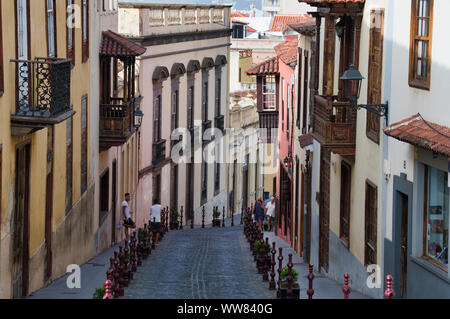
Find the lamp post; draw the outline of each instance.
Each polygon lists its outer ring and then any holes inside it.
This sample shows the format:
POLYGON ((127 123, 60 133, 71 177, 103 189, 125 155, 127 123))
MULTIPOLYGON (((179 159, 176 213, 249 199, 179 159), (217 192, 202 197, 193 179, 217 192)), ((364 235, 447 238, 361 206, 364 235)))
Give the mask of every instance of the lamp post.
POLYGON ((364 78, 354 65, 352 64, 348 70, 344 72, 343 76, 340 78, 343 82, 344 90, 345 97, 350 101, 351 107, 359 109, 365 109, 370 112, 380 117, 385 117, 387 123, 388 119, 388 101, 384 104, 358 104, 357 102, 360 96, 362 81, 364 78))
POLYGON ((142 124, 142 119, 144 115, 144 114, 141 110, 139 106, 134 112, 134 123, 133 123, 136 130, 138 131, 142 124))

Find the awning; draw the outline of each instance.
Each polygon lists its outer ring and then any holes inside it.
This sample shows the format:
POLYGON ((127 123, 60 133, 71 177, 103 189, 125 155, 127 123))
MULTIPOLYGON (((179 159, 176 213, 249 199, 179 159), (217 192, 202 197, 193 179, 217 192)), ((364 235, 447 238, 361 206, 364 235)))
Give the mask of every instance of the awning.
POLYGON ((117 57, 128 57, 137 56, 141 55, 146 52, 146 48, 110 30, 102 32, 102 38, 100 48, 100 55, 103 55, 117 57))
POLYGON ((443 155, 450 156, 450 128, 424 120, 420 114, 418 114, 391 125, 384 129, 385 134, 399 140, 443 155))

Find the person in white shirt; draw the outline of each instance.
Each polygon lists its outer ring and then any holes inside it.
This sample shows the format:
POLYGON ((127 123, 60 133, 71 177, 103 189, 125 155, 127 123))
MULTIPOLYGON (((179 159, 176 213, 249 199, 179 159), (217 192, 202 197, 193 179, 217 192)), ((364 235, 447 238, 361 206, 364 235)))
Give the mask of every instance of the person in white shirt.
POLYGON ((150 212, 151 230, 154 235, 155 240, 155 244, 157 245, 159 244, 159 240, 161 229, 161 212, 162 208, 160 204, 159 203, 158 199, 154 199, 153 201, 153 205, 151 207, 150 212))
POLYGON ((125 194, 125 199, 122 203, 122 207, 121 212, 122 210, 122 215, 123 223, 125 231, 125 237, 128 242, 129 239, 128 228, 135 228, 136 226, 134 222, 131 218, 131 214, 129 206, 130 196, 129 192, 125 194))
POLYGON ((272 196, 269 203, 266 206, 266 213, 268 224, 268 231, 272 231, 272 220, 274 219, 275 215, 275 200, 273 196, 272 196))

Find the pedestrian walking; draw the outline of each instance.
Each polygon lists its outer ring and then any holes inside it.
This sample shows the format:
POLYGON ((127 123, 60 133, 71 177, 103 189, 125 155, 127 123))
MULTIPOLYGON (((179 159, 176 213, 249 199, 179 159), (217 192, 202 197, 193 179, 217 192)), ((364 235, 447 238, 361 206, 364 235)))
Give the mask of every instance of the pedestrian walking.
POLYGON ((129 228, 136 228, 135 222, 132 220, 131 216, 132 212, 130 212, 129 204, 130 198, 130 194, 126 192, 124 201, 122 203, 122 216, 124 229, 125 235, 125 240, 129 242, 129 228))
POLYGON ((265 212, 266 210, 266 215, 268 226, 268 231, 272 231, 272 222, 275 216, 275 199, 273 196, 270 198, 270 202, 266 205, 265 212))
POLYGON ((262 231, 262 225, 264 218, 264 203, 261 198, 260 196, 255 202, 255 203, 253 207, 254 220, 257 222, 259 230, 262 231))
POLYGON ((150 210, 151 230, 154 236, 155 240, 155 245, 159 245, 159 239, 161 231, 161 212, 162 208, 160 203, 158 199, 154 199, 150 210))

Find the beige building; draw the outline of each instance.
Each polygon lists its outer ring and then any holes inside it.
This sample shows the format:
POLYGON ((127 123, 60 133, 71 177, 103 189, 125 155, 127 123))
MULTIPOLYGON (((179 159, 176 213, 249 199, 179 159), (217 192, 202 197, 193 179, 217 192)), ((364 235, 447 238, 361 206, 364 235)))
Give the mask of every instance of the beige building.
POLYGON ((154 200, 160 201, 162 205, 178 211, 184 208, 184 224, 194 218, 194 224, 201 224, 201 211, 205 206, 206 214, 205 223, 212 222, 212 206, 224 207, 228 210, 226 179, 227 164, 202 160, 202 149, 216 145, 213 141, 199 139, 212 128, 217 129, 212 133, 214 140, 219 141, 219 137, 227 122, 228 88, 230 31, 230 6, 131 4, 124 3, 120 5, 119 32, 126 35, 136 43, 147 48, 147 53, 139 58, 139 87, 144 96, 142 107, 144 115, 141 131, 139 159, 139 181, 137 211, 137 223, 141 224, 148 220, 150 208, 154 200), (176 158, 181 153, 173 151, 173 147, 190 144, 195 140, 196 147, 193 153, 184 148, 179 162, 176 158), (172 134, 176 128, 184 131, 182 140, 176 134, 172 134))

